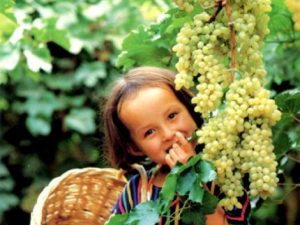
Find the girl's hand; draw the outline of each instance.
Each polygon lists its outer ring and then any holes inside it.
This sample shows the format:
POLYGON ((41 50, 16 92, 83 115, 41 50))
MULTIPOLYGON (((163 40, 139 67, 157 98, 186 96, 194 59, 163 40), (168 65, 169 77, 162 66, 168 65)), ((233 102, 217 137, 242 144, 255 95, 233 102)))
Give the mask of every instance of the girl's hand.
POLYGON ((175 133, 177 140, 172 146, 165 158, 166 162, 169 166, 171 168, 173 168, 176 164, 177 162, 181 162, 182 164, 186 164, 189 158, 195 155, 196 154, 194 149, 192 145, 186 139, 182 133, 178 132, 175 133))

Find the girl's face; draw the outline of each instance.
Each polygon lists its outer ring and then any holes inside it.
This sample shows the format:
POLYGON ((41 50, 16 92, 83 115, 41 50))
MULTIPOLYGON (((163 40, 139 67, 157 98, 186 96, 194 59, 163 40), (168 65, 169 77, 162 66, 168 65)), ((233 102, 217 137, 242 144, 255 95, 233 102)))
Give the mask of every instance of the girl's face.
MULTIPOLYGON (((170 149, 173 149, 175 142, 176 147, 182 144, 182 143, 190 145, 184 138, 190 137, 197 126, 186 107, 179 101, 174 93, 167 85, 156 87, 145 87, 141 89, 135 94, 124 101, 120 109, 120 119, 129 130, 131 137, 138 148, 139 149, 130 149, 131 153, 137 155, 145 155, 158 164, 171 164, 166 162, 166 158, 172 158, 168 156, 170 149)), ((173 158, 180 154, 181 148, 178 148, 177 152, 173 158)), ((172 150, 172 154, 176 151, 172 150)), ((176 161, 179 159, 173 159, 176 161)))

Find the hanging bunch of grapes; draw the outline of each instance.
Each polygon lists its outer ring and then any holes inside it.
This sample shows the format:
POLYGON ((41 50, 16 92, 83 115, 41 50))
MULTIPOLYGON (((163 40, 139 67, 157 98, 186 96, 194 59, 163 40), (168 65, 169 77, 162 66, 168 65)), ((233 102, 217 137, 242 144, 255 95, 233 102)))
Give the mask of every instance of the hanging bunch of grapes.
POLYGON ((294 23, 295 30, 300 30, 300 1, 298 0, 285 0, 285 2, 289 10, 292 14, 292 18, 295 24, 294 23))
POLYGON ((249 177, 249 192, 251 196, 258 196, 265 198, 273 193, 277 185, 276 169, 277 164, 273 150, 271 128, 280 119, 281 114, 276 105, 274 100, 270 99, 270 93, 264 87, 266 72, 263 64, 262 47, 264 38, 268 31, 268 22, 269 18, 266 13, 271 10, 271 0, 236 0, 232 1, 226 0, 199 0, 197 1, 188 1, 189 7, 183 5, 183 1, 175 1, 181 9, 192 10, 193 4, 199 4, 203 8, 203 12, 195 16, 192 22, 184 24, 177 36, 177 43, 173 48, 178 58, 176 66, 178 73, 176 77, 176 88, 196 88, 196 94, 192 101, 196 105, 195 111, 201 113, 205 120, 204 125, 197 131, 198 143, 204 144, 203 159, 212 161, 217 169, 218 177, 216 182, 225 196, 219 203, 230 211, 234 206, 240 209, 241 205, 238 201, 238 197, 243 195, 245 187, 242 181, 244 177, 249 177))

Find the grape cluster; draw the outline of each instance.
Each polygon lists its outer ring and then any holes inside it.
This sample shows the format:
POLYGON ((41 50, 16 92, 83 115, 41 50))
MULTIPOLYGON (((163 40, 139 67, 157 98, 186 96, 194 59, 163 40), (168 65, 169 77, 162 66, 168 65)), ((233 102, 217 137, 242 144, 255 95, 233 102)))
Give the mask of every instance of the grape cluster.
POLYGON ((300 1, 298 0, 285 0, 285 2, 289 10, 293 15, 292 18, 295 24, 294 25, 294 26, 296 30, 300 30, 300 1))
POLYGON ((236 197, 243 195, 243 184, 240 179, 248 173, 250 184, 249 188, 251 196, 258 196, 265 198, 274 192, 278 180, 276 176, 276 169, 277 163, 273 151, 271 126, 275 124, 280 118, 281 114, 273 100, 269 98, 269 92, 262 88, 260 81, 256 77, 252 78, 247 77, 240 80, 236 80, 229 86, 229 90, 226 95, 226 108, 211 119, 196 133, 199 137, 198 142, 205 144, 203 151, 203 159, 212 161, 216 165, 218 176, 218 183, 227 197, 219 203, 228 209, 241 206, 236 197))
POLYGON ((184 25, 178 34, 176 39, 177 43, 173 48, 179 59, 176 65, 178 72, 175 82, 176 86, 176 89, 180 89, 181 87, 190 88, 195 85, 194 78, 200 74, 202 75, 198 77, 197 94, 192 100, 192 102, 197 105, 195 111, 202 113, 203 117, 208 117, 210 112, 214 111, 221 102, 221 98, 223 97, 223 89, 229 84, 230 72, 228 68, 226 68, 223 62, 229 49, 228 45, 224 44, 229 37, 229 29, 222 23, 207 23, 209 15, 205 12, 194 17, 193 23, 184 25))
POLYGON ((194 8, 193 5, 195 1, 196 0, 173 0, 174 2, 178 7, 178 8, 187 12, 191 12, 193 9, 194 8))
POLYGON ((213 1, 201 0, 200 3, 205 11, 193 17, 193 22, 185 24, 177 35, 176 44, 173 48, 178 58, 176 66, 178 73, 175 81, 176 89, 196 87, 196 94, 192 101, 195 105, 195 111, 200 112, 207 122, 197 131, 198 143, 204 144, 203 159, 212 161, 216 165, 218 177, 216 182, 220 187, 225 196, 219 203, 229 210, 242 205, 238 202, 238 197, 242 195, 245 188, 242 179, 249 176, 249 192, 251 196, 258 196, 265 198, 271 195, 274 191, 278 182, 276 175, 277 164, 272 143, 272 128, 281 117, 281 113, 278 109, 274 100, 270 99, 270 92, 263 87, 266 74, 263 64, 261 49, 265 35, 269 32, 267 25, 269 18, 265 13, 271 10, 271 0, 255 0, 251 1, 241 0, 231 3, 232 21, 228 21, 228 16, 223 9, 214 20, 210 20, 211 7, 207 7, 213 1), (229 23, 233 22, 235 31, 235 56, 233 56, 230 46, 231 37, 229 23), (231 68, 229 63, 235 57, 236 63, 235 68, 231 68))

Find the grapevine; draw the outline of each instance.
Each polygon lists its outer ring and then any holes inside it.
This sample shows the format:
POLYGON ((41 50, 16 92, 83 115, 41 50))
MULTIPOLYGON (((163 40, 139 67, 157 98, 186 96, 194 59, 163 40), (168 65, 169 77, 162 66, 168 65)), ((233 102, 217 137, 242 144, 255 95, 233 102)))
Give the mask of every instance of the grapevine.
POLYGON ((242 195, 246 188, 249 192, 250 196, 266 198, 274 192, 278 182, 276 174, 277 164, 272 143, 272 128, 281 117, 281 113, 277 108, 275 101, 270 98, 270 92, 264 88, 264 80, 266 73, 263 63, 261 50, 264 38, 269 31, 267 26, 269 17, 265 14, 271 10, 271 0, 258 0, 250 1, 244 0, 236 1, 216 0, 214 4, 207 0, 201 0, 193 3, 200 4, 204 11, 194 17, 192 22, 184 24, 177 36, 177 43, 173 48, 178 58, 176 66, 178 72, 175 83, 177 89, 184 87, 190 89, 196 87, 196 94, 192 101, 196 106, 195 111, 200 112, 207 122, 197 131, 198 143, 204 144, 203 159, 212 161, 217 169, 218 177, 216 181, 225 196, 219 204, 229 210, 242 207, 237 198, 242 195), (244 187, 242 180, 249 176, 249 187, 244 187))
POLYGON ((293 15, 292 18, 295 24, 294 25, 294 26, 296 30, 300 30, 300 2, 296 0, 285 0, 285 2, 289 10, 293 15))

